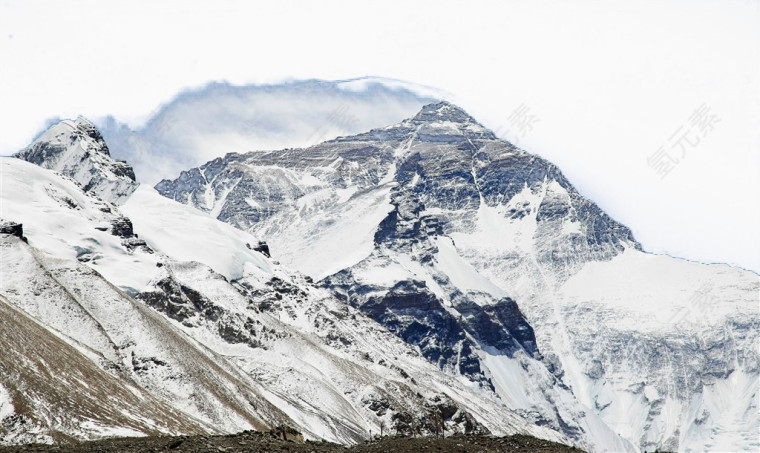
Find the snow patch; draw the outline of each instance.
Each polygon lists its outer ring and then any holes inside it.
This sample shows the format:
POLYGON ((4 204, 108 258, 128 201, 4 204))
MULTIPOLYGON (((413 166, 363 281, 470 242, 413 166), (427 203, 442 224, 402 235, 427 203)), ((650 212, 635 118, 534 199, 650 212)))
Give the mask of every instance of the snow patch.
POLYGON ((498 299, 506 296, 506 293, 482 275, 473 267, 460 257, 451 239, 446 237, 436 237, 436 243, 438 250, 436 257, 437 267, 448 276, 454 286, 466 293, 468 291, 480 291, 488 293, 498 299))
POLYGON ((10 395, 6 389, 0 384, 0 421, 9 416, 15 413, 15 408, 12 402, 10 395))
POLYGON ((163 253, 178 261, 196 261, 207 265, 229 279, 236 279, 243 276, 246 263, 251 263, 265 272, 271 272, 271 265, 262 254, 248 248, 257 244, 258 240, 249 234, 223 223, 196 209, 173 201, 162 196, 152 188, 142 184, 120 209, 132 220, 135 232, 154 249, 163 253))
POLYGON ((609 261, 593 261, 588 263, 560 287, 558 298, 564 306, 584 304, 595 306, 602 310, 614 310, 616 328, 644 332, 694 328, 720 322, 731 313, 758 313, 757 292, 760 287, 760 277, 726 265, 703 265, 669 257, 653 255, 632 249, 627 250, 609 261))

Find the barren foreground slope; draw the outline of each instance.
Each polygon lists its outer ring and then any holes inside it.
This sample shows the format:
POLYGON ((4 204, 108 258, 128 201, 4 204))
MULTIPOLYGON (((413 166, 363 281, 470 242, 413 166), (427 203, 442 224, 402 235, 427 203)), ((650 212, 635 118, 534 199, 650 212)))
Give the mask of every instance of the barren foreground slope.
POLYGON ((156 437, 111 439, 67 445, 31 445, 11 447, 0 447, 0 453, 23 452, 56 452, 65 453, 122 452, 134 453, 141 452, 278 452, 328 453, 339 452, 364 453, 378 453, 395 452, 402 453, 443 452, 471 453, 520 452, 564 453, 582 451, 572 447, 527 436, 519 435, 504 437, 478 436, 455 436, 447 438, 427 438, 389 437, 349 447, 323 442, 311 442, 299 443, 281 440, 269 433, 255 432, 244 432, 236 435, 220 436, 156 437))

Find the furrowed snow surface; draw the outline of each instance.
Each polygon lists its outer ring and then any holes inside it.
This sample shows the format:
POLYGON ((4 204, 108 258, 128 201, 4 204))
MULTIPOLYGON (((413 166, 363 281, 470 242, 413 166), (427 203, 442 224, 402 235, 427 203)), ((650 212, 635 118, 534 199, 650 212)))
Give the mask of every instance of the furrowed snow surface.
POLYGON ((414 117, 395 125, 301 149, 230 154, 181 173, 178 179, 161 181, 155 188, 164 196, 195 207, 267 241, 279 261, 312 277, 336 295, 380 322, 449 374, 465 377, 495 391, 506 404, 575 439, 588 438, 599 449, 611 449, 608 428, 643 450, 757 450, 760 425, 757 403, 760 366, 758 351, 760 277, 753 273, 723 265, 703 265, 643 252, 628 228, 611 219, 592 202, 582 197, 554 165, 498 139, 456 106, 442 103, 427 105, 414 117), (335 246, 344 237, 347 247, 335 246), (728 391, 734 396, 719 401, 728 391))

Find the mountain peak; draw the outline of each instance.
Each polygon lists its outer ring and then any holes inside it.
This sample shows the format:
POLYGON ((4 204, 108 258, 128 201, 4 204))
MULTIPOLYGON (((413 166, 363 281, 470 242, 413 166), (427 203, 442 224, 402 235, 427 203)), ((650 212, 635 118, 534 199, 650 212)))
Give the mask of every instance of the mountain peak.
POLYGON ((442 101, 425 105, 414 117, 402 123, 408 126, 416 127, 418 137, 426 137, 425 140, 438 141, 459 141, 465 136, 470 139, 493 140, 498 138, 492 132, 483 126, 460 107, 445 101, 442 101))
POLYGON ((32 144, 26 149, 20 152, 20 154, 31 148, 34 143, 43 142, 63 144, 83 139, 87 137, 97 145, 95 151, 110 156, 110 152, 102 136, 97 128, 88 120, 81 115, 74 120, 68 119, 64 119, 52 125, 38 136, 32 144))
POLYGON ((473 123, 478 124, 476 120, 459 107, 446 101, 442 101, 425 105, 411 120, 416 123, 433 122, 473 123))

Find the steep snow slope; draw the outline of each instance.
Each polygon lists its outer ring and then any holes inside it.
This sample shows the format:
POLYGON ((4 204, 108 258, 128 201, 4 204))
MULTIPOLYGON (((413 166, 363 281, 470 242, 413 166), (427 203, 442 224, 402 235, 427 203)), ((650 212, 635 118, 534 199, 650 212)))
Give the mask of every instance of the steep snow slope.
POLYGON ((669 445, 687 450, 735 451, 760 448, 757 432, 760 422, 758 409, 760 362, 757 352, 760 328, 759 304, 760 286, 757 276, 723 265, 707 266, 666 257, 653 256, 630 250, 606 263, 590 263, 561 286, 557 292, 558 308, 573 349, 573 354, 582 363, 591 364, 582 369, 565 368, 568 382, 620 432, 649 431, 641 444, 654 445, 661 438, 669 439, 669 445), (620 289, 612 298, 610 288, 620 289), (607 359, 596 364, 597 356, 607 359))
MULTIPOLYGON (((4 243, 3 254, 4 266, 0 292, 9 302, 61 337, 105 371, 117 377, 135 382, 140 388, 185 414, 188 420, 198 419, 214 429, 246 429, 270 426, 290 420, 262 396, 260 386, 221 357, 199 345, 170 325, 163 316, 126 296, 92 270, 76 261, 56 258, 30 247, 15 238, 9 243, 4 243)), ((68 434, 79 438, 87 436, 86 430, 82 432, 73 431, 68 434)), ((34 337, 24 336, 33 342, 34 337)))
MULTIPOLYGON (((604 422, 642 449, 754 449, 757 445, 757 368, 758 275, 724 266, 707 266, 643 253, 629 230, 579 194, 554 165, 502 141, 454 105, 442 103, 426 106, 413 118, 388 127, 302 149, 226 155, 155 186, 164 196, 192 205, 268 241, 275 256, 285 264, 311 275, 352 305, 360 307, 445 370, 494 388, 508 404, 536 414, 538 419, 573 436, 602 425, 580 416, 581 412, 598 414, 604 422), (320 247, 319 237, 335 237, 342 228, 347 232, 346 247, 320 247), (716 404, 716 395, 734 390, 736 402, 716 404), (583 406, 561 397, 567 389, 583 406), (704 320, 694 320, 695 313, 705 313, 704 320)), ((600 432, 595 440, 601 446, 606 436, 600 432)))
POLYGON ((158 250, 178 261, 194 261, 206 264, 230 280, 242 277, 246 266, 253 266, 266 273, 271 273, 271 263, 259 252, 252 249, 259 242, 249 234, 218 221, 195 209, 167 200, 150 187, 141 185, 119 210, 132 220, 135 230, 153 250, 158 250))
POLYGON ((0 187, 2 198, 0 217, 22 223, 31 245, 59 257, 75 259, 86 263, 120 288, 133 293, 142 289, 154 276, 159 258, 144 246, 144 242, 134 236, 131 221, 119 213, 115 206, 101 200, 89 193, 83 193, 80 186, 74 181, 19 159, 3 158, 0 162, 0 187))
MULTIPOLYGON (((415 350, 374 321, 333 298, 331 292, 315 287, 308 278, 288 271, 247 246, 254 238, 192 209, 165 199, 150 188, 138 188, 121 208, 85 191, 76 182, 18 159, 2 159, 1 218, 23 223, 28 245, 13 235, 3 233, 1 296, 16 310, 69 345, 75 365, 83 369, 94 367, 179 413, 176 428, 138 407, 134 409, 144 423, 131 432, 190 432, 194 429, 232 431, 270 427, 280 423, 292 424, 310 437, 350 443, 379 431, 381 422, 391 430, 409 433, 458 432, 528 433, 548 439, 570 442, 562 433, 535 424, 509 409, 490 392, 441 372, 415 350), (134 215, 134 223, 122 214, 134 215)), ((42 424, 40 429, 26 434, 47 442, 61 432, 78 439, 112 434, 116 421, 102 429, 76 429, 75 425, 42 424)), ((1 380, 4 393, 21 392, 18 381, 1 380)), ((52 376, 43 385, 72 399, 52 376)), ((42 412, 59 410, 49 396, 39 402, 42 412)), ((30 439, 12 434, 5 442, 30 439)), ((114 406, 130 403, 115 396, 114 406)), ((108 419, 108 414, 96 414, 94 420, 108 419)), ((12 433, 26 433, 21 424, 12 433)))

